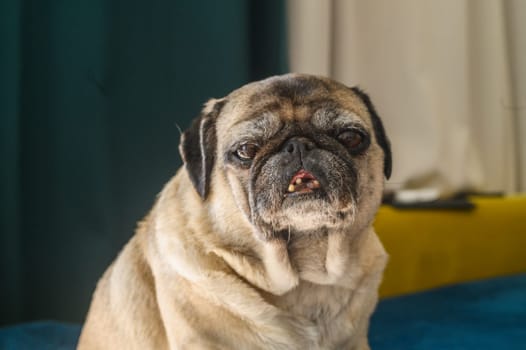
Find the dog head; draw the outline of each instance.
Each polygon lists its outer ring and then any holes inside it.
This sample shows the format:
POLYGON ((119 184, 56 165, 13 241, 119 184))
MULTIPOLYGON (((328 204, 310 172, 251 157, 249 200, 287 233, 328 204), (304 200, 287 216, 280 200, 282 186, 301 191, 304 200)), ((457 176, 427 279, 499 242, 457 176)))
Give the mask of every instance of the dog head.
POLYGON ((224 177, 239 209, 254 227, 259 239, 268 240, 282 237, 291 231, 304 234, 353 225, 362 226, 370 224, 381 201, 384 177, 389 178, 391 171, 391 150, 382 123, 367 95, 358 88, 351 88, 329 79, 307 75, 288 74, 245 85, 222 99, 209 101, 201 114, 183 135, 180 148, 187 172, 198 194, 204 202, 215 189, 211 187, 213 176, 224 177))

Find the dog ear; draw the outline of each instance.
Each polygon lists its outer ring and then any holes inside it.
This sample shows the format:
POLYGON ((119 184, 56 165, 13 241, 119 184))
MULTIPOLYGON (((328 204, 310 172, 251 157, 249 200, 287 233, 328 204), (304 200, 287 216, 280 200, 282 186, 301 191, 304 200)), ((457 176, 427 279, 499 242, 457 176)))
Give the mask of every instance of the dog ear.
POLYGON ((352 87, 351 89, 363 102, 367 108, 369 113, 371 117, 375 135, 377 142, 383 150, 384 154, 384 172, 386 179, 390 178, 392 170, 392 156, 390 144, 389 140, 385 132, 384 126, 371 101, 369 96, 362 90, 358 87, 352 87))
POLYGON ((209 191, 211 173, 216 156, 216 145, 217 141, 216 134, 216 120, 226 100, 221 100, 211 99, 206 104, 198 118, 194 119, 189 128, 182 134, 179 146, 179 151, 183 160, 186 170, 194 187, 203 200, 207 198, 209 191))

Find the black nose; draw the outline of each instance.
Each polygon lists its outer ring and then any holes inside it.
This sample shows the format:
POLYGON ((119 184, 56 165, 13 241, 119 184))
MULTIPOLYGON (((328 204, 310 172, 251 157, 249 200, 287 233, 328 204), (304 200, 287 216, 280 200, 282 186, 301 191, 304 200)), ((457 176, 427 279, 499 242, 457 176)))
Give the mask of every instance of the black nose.
POLYGON ((289 154, 289 155, 303 158, 307 152, 314 148, 314 143, 306 138, 300 137, 294 137, 285 142, 282 148, 282 152, 289 154))

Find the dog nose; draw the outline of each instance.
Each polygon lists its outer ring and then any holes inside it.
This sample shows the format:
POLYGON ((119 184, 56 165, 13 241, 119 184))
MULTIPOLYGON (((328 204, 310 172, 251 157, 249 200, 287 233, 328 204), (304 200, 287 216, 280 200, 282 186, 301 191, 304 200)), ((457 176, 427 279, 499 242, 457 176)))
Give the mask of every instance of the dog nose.
POLYGON ((314 147, 314 143, 306 138, 300 137, 293 137, 286 142, 283 146, 282 151, 293 156, 298 156, 303 157, 306 153, 306 152, 310 150, 314 147))

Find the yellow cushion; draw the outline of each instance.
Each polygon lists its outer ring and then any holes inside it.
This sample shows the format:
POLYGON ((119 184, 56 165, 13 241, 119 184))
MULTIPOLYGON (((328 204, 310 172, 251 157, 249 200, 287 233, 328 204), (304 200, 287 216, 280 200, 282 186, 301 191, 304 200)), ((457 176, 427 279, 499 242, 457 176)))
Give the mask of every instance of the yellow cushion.
POLYGON ((466 281, 522 272, 526 271, 526 196, 515 196, 511 197, 474 197, 470 198, 477 207, 471 211, 412 209, 396 209, 390 206, 381 206, 375 224, 376 230, 390 256, 380 291, 381 296, 391 296, 428 289, 434 287, 466 281))

